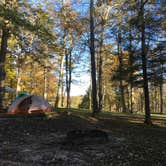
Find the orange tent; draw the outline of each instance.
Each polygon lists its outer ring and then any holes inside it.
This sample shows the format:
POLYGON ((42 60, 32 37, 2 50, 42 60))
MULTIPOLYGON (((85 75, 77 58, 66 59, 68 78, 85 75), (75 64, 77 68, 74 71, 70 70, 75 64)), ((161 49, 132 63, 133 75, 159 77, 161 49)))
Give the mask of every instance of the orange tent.
POLYGON ((39 96, 33 95, 27 95, 29 96, 24 96, 19 98, 15 100, 9 108, 8 111, 8 113, 13 113, 11 114, 20 113, 26 113, 43 112, 52 112, 52 108, 48 102, 46 100, 39 96))

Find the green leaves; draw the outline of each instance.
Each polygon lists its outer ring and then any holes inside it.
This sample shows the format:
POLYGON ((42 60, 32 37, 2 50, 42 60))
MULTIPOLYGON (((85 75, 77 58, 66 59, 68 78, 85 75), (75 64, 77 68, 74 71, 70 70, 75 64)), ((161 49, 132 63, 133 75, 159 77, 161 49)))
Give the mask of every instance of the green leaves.
POLYGON ((4 28, 9 27, 7 28, 12 28, 16 29, 20 27, 25 29, 26 30, 39 34, 41 36, 48 36, 50 39, 52 36, 52 35, 47 28, 45 28, 44 22, 43 24, 41 23, 33 23, 26 18, 20 13, 17 10, 13 9, 5 8, 4 6, 0 5, 0 17, 4 19, 3 20, 1 19, 0 21, 3 22, 2 27, 0 28, 4 28))

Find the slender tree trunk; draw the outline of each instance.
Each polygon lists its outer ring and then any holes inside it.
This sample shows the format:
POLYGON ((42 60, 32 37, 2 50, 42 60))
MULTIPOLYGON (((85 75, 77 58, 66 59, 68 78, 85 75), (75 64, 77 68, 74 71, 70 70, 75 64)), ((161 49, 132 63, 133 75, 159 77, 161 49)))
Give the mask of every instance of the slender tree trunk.
POLYGON ((89 94, 89 110, 93 109, 92 108, 92 81, 90 79, 90 83, 89 94))
POLYGON ((124 81, 120 80, 120 88, 119 86, 121 95, 122 108, 122 112, 125 113, 126 111, 126 103, 124 93, 124 89, 123 82, 124 81))
POLYGON ((0 109, 3 108, 4 95, 5 81, 5 75, 6 77, 5 68, 6 53, 7 51, 7 45, 9 34, 9 30, 7 29, 3 29, 2 32, 1 44, 0 55, 0 109))
POLYGON ((48 75, 47 71, 47 67, 44 67, 44 99, 47 99, 48 95, 48 80, 47 73, 48 75))
POLYGON ((92 102, 93 114, 94 114, 98 113, 98 109, 97 94, 96 76, 96 65, 95 54, 95 50, 94 41, 95 43, 94 36, 94 0, 90 0, 90 46, 91 62, 91 70, 92 86, 92 102))
POLYGON ((127 109, 130 110, 130 91, 129 87, 126 88, 127 98, 127 109))
POLYGON ((163 114, 163 85, 164 84, 160 83, 160 113, 163 114))
POLYGON ((60 84, 60 74, 59 76, 58 83, 56 95, 54 107, 57 108, 59 104, 59 98, 60 86, 61 82, 60 84))
POLYGON ((155 89, 154 96, 154 102, 155 100, 154 105, 155 103, 154 107, 154 111, 157 112, 158 110, 157 109, 159 100, 158 102, 158 98, 157 87, 155 85, 154 89, 155 87, 154 91, 155 89))
POLYGON ((124 88, 122 75, 123 69, 123 59, 122 55, 123 57, 122 53, 123 55, 122 50, 121 36, 121 32, 118 32, 118 52, 119 64, 119 68, 120 82, 120 87, 119 85, 121 96, 122 108, 122 112, 125 113, 126 111, 126 106, 125 99, 124 88))
MULTIPOLYGON (((31 75, 30 84, 30 94, 34 93, 33 92, 33 90, 34 86, 33 88, 34 80, 34 79, 31 75)), ((31 73, 33 73, 33 68, 34 70, 33 66, 33 62, 30 63, 31 73)))
POLYGON ((68 99, 68 104, 70 109, 71 105, 71 98, 70 93, 71 89, 72 75, 72 53, 70 50, 69 59, 69 83, 68 87, 69 85, 68 91, 69 89, 68 94, 69 98, 68 99))
POLYGON ((18 67, 17 80, 16 91, 16 95, 18 95, 21 90, 21 82, 22 76, 21 78, 22 73, 22 69, 19 67, 18 67))
POLYGON ((103 48, 104 32, 104 26, 102 23, 101 27, 102 25, 101 34, 100 48, 99 53, 99 64, 98 68, 99 66, 98 81, 98 111, 101 112, 103 108, 102 105, 103 107, 103 48))
POLYGON ((105 110, 106 106, 105 102, 106 94, 106 88, 105 81, 102 82, 104 82, 103 87, 103 96, 102 101, 103 105, 102 108, 104 112, 106 109, 105 110))
POLYGON ((161 66, 161 75, 160 88, 160 113, 163 114, 163 69, 164 71, 163 67, 163 63, 161 66))
MULTIPOLYGON (((62 82, 61 87, 61 107, 64 107, 64 82, 62 82)), ((62 81, 63 81, 63 80, 62 79, 62 81)))
POLYGON ((133 99, 132 101, 133 95, 132 96, 133 90, 133 59, 132 44, 132 35, 130 30, 129 38, 130 38, 129 53, 129 61, 130 75, 130 79, 129 77, 130 81, 130 113, 133 113, 133 99))
POLYGON ((103 75, 102 69, 103 61, 101 56, 100 55, 99 62, 99 79, 98 77, 99 81, 98 79, 99 85, 98 84, 99 88, 98 91, 99 89, 98 96, 98 101, 99 99, 98 106, 99 112, 101 112, 103 107, 102 108, 103 100, 103 92, 102 77, 102 73, 103 75))
POLYGON ((152 124, 151 120, 150 109, 149 91, 148 83, 147 70, 147 53, 146 49, 145 36, 145 30, 144 13, 144 5, 145 5, 143 1, 144 0, 141 0, 141 7, 140 14, 142 23, 141 28, 141 53, 142 61, 143 77, 143 88, 144 92, 145 104, 145 123, 148 124, 152 124))
POLYGON ((68 109, 69 107, 69 92, 68 94, 69 90, 68 83, 69 79, 68 76, 69 76, 68 72, 69 72, 68 57, 68 52, 66 51, 65 59, 66 65, 65 67, 66 71, 66 94, 67 92, 66 100, 67 104, 66 102, 67 106, 68 109))
POLYGON ((60 77, 61 83, 61 107, 64 107, 64 99, 65 95, 64 86, 64 61, 62 60, 65 60, 66 52, 66 42, 67 38, 66 33, 66 29, 64 29, 63 41, 64 53, 63 55, 64 59, 62 59, 61 68, 61 79, 60 77))
POLYGON ((72 53, 72 48, 70 48, 69 52, 67 52, 65 56, 66 64, 66 85, 67 99, 67 108, 70 108, 70 96, 71 82, 71 76, 72 70, 71 65, 71 61, 72 55, 71 57, 72 53))
POLYGON ((60 96, 59 97, 60 93, 60 90, 63 79, 62 74, 63 76, 63 68, 64 60, 64 56, 61 56, 60 63, 59 76, 58 80, 58 84, 56 96, 55 103, 55 108, 57 108, 59 104, 59 100, 60 96))
POLYGON ((63 67, 64 67, 64 63, 62 63, 61 70, 61 79, 60 77, 61 83, 61 107, 64 107, 64 79, 63 81, 64 76, 63 67))

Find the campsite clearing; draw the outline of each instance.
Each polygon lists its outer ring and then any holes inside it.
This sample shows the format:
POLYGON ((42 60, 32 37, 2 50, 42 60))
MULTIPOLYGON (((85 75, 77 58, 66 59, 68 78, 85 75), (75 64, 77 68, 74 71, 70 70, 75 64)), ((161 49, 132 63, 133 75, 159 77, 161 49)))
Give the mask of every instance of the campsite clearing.
POLYGON ((82 112, 74 112, 66 113, 62 112, 58 113, 18 115, 8 115, 0 114, 0 139, 1 143, 0 148, 0 166, 33 166, 44 166, 48 165, 55 166, 97 166, 95 165, 104 166, 122 165, 133 166, 131 165, 140 166, 154 166, 164 166, 166 162, 166 119, 161 117, 154 117, 153 119, 154 126, 148 126, 144 125, 142 116, 133 116, 122 114, 114 114, 104 113, 100 115, 100 118, 95 118, 90 116, 90 113, 82 112), (93 129, 101 130, 107 132, 109 137, 109 142, 84 144, 84 142, 74 145, 76 144, 65 143, 66 134, 72 130, 78 130, 93 129))

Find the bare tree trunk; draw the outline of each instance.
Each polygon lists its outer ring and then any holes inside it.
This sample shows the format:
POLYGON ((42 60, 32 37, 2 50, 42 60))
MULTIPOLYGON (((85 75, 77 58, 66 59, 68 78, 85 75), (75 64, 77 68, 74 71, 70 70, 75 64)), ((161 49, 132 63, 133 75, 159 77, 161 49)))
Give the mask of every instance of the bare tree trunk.
POLYGON ((66 101, 67 102, 66 105, 68 109, 69 107, 69 63, 68 52, 66 51, 65 59, 66 65, 66 94, 67 92, 66 101))
POLYGON ((18 95, 21 90, 21 82, 22 76, 21 78, 22 73, 22 69, 19 67, 18 67, 17 80, 16 91, 16 95, 18 95))
POLYGON ((67 99, 66 103, 67 101, 67 108, 70 108, 70 95, 71 85, 71 81, 72 67, 72 63, 71 65, 72 61, 72 49, 71 45, 72 45, 70 42, 70 48, 68 49, 71 49, 67 52, 66 53, 65 57, 66 63, 66 85, 67 99))
MULTIPOLYGON (((29 91, 31 95, 33 92, 33 87, 34 89, 33 85, 34 83, 34 79, 35 78, 31 77, 30 82, 30 91, 29 91)), ((33 62, 30 63, 31 72, 33 73, 33 62)))
POLYGON ((48 80, 47 73, 48 75, 47 71, 47 67, 44 67, 44 99, 47 99, 48 95, 48 80))
POLYGON ((91 84, 92 81, 90 79, 90 83, 89 94, 89 110, 93 109, 92 108, 92 82, 91 84))
POLYGON ((164 71, 163 67, 163 63, 161 66, 161 75, 160 88, 160 113, 163 114, 163 69, 164 71))
POLYGON ((121 79, 120 81, 120 90, 121 96, 122 108, 122 112, 125 113, 126 111, 126 104, 125 100, 124 91, 123 81, 121 79))
POLYGON ((64 79, 63 81, 64 76, 63 67, 64 67, 64 63, 62 63, 61 70, 61 79, 60 77, 61 83, 61 107, 64 107, 64 79))
POLYGON ((133 59, 132 44, 132 37, 131 30, 129 36, 130 40, 129 51, 130 52, 129 55, 129 61, 130 75, 130 79, 129 77, 130 81, 130 113, 133 113, 133 99, 132 101, 133 95, 132 96, 133 90, 133 59))
POLYGON ((128 86, 127 86, 126 90, 127 98, 127 109, 130 110, 130 90, 128 86))
POLYGON ((58 84, 56 97, 55 102, 55 107, 58 107, 59 103, 60 95, 59 97, 60 91, 60 90, 63 79, 62 74, 63 76, 63 68, 64 60, 64 56, 61 56, 60 63, 59 75, 58 84))
POLYGON ((57 108, 59 104, 59 99, 60 85, 60 74, 59 76, 58 85, 56 95, 54 107, 57 108))
POLYGON ((121 33, 119 30, 118 35, 118 52, 119 64, 119 68, 120 82, 120 87, 119 85, 121 96, 122 108, 122 112, 125 113, 126 111, 126 106, 125 99, 124 88, 122 75, 123 69, 123 59, 122 55, 123 57, 122 48, 121 37, 121 33))
POLYGON ((96 65, 95 54, 95 50, 94 41, 95 43, 94 34, 94 0, 90 0, 90 46, 91 62, 91 70, 92 86, 92 101, 93 115, 97 113, 98 113, 98 109, 97 94, 96 76, 96 65))
POLYGON ((164 84, 160 83, 160 113, 163 114, 163 85, 164 84))
POLYGON ((98 63, 99 67, 98 65, 99 70, 98 73, 99 71, 98 76, 98 111, 101 112, 103 108, 103 48, 104 32, 104 21, 101 26, 102 26, 101 31, 100 47, 99 54, 99 65, 98 63))
POLYGON ((98 95, 98 101, 99 99, 98 106, 99 112, 103 111, 102 110, 103 93, 102 80, 102 74, 103 74, 102 70, 103 62, 102 55, 100 55, 99 60, 99 73, 98 82, 99 84, 98 85, 99 87, 98 92, 99 90, 98 95))
POLYGON ((154 107, 154 111, 157 112, 158 101, 159 103, 158 98, 157 87, 155 85, 154 89, 155 87, 154 91, 155 89, 154 96, 154 101, 155 99, 154 105, 155 103, 154 107))
POLYGON ((71 89, 72 75, 72 52, 70 52, 69 57, 69 83, 68 87, 69 85, 68 91, 69 89, 68 94, 69 98, 68 99, 68 103, 70 109, 71 106, 71 101, 70 96, 71 98, 70 93, 71 89))
POLYGON ((142 23, 141 26, 141 52, 142 62, 143 78, 143 86, 145 101, 145 123, 148 124, 152 124, 151 120, 150 109, 149 91, 148 83, 147 70, 147 57, 146 57, 147 55, 145 39, 145 30, 144 13, 144 7, 145 3, 141 0, 141 4, 140 13, 142 23))
POLYGON ((64 29, 63 43, 64 51, 63 57, 65 57, 62 59, 61 68, 61 73, 60 77, 62 78, 60 78, 61 82, 61 107, 64 107, 64 98, 65 94, 64 87, 64 62, 65 58, 66 54, 66 42, 67 38, 66 33, 66 29, 64 29))
POLYGON ((103 96, 102 100, 103 106, 102 107, 103 111, 106 111, 105 107, 106 108, 105 100, 106 96, 106 87, 105 82, 104 80, 103 87, 103 96))
POLYGON ((7 29, 3 29, 2 32, 1 44, 0 57, 0 108, 3 108, 4 95, 5 81, 5 75, 6 77, 5 68, 6 53, 7 51, 7 45, 9 34, 9 30, 7 29))
POLYGON ((64 107, 64 81, 62 79, 61 88, 61 107, 64 107))

